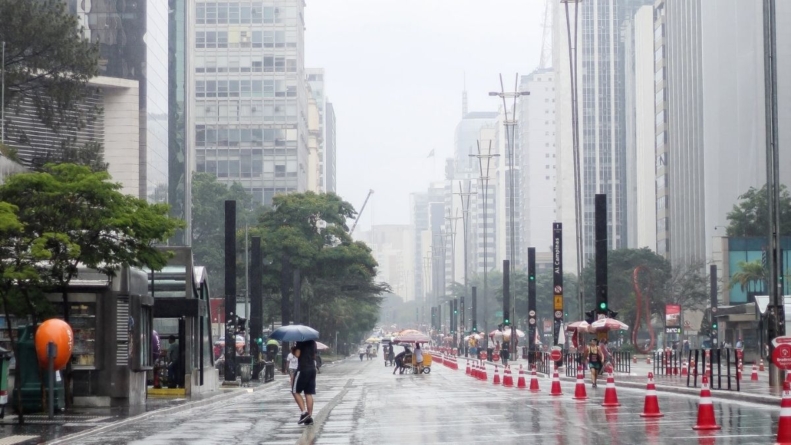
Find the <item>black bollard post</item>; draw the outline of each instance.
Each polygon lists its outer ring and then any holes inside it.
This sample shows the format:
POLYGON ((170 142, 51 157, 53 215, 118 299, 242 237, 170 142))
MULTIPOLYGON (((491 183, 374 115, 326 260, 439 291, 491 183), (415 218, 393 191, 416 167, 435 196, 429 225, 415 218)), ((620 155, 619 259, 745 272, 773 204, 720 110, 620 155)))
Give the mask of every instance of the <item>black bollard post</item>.
POLYGON ((47 347, 48 369, 49 388, 48 389, 48 417, 51 421, 54 417, 55 404, 54 401, 55 393, 54 389, 55 383, 55 379, 54 360, 57 354, 57 345, 53 342, 48 342, 47 347))

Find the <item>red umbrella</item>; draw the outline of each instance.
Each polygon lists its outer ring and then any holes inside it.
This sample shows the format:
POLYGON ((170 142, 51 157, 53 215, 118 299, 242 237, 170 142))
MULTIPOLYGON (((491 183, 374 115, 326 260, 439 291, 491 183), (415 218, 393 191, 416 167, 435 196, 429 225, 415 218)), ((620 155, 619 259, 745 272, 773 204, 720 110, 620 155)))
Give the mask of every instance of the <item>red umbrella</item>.
POLYGON ((396 344, 405 343, 429 343, 430 339, 427 335, 417 331, 409 332, 405 333, 402 331, 392 342, 396 344))
POLYGON ((573 322, 567 325, 566 326, 566 330, 569 331, 587 331, 590 325, 589 323, 583 320, 584 321, 579 321, 573 322))
POLYGON ((613 330, 628 330, 629 326, 624 323, 614 319, 610 318, 603 318, 593 322, 590 326, 589 329, 590 332, 607 332, 613 330))

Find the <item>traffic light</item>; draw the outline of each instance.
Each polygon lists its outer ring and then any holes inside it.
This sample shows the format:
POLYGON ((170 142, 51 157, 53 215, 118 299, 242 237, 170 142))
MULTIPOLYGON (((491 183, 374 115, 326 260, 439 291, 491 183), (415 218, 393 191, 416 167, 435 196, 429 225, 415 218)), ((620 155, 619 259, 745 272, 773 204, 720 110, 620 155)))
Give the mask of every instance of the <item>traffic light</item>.
POLYGON ((510 326, 510 320, 507 318, 505 318, 504 321, 503 326, 510 326))
POLYGON ((535 281, 535 275, 534 273, 530 273, 528 277, 529 281, 535 281))
POLYGON ((599 302, 599 309, 602 313, 606 313, 607 309, 607 302, 603 301, 599 302))

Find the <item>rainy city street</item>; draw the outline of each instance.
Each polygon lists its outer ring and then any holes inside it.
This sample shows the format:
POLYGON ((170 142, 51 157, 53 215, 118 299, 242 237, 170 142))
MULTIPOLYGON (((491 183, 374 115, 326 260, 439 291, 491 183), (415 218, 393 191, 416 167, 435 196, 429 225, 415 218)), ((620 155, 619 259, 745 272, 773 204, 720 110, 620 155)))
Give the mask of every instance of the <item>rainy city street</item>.
POLYGON ((697 415, 697 397, 658 392, 660 407, 665 416, 657 420, 641 419, 645 390, 618 388, 619 408, 601 408, 605 385, 592 390, 588 384, 588 401, 573 401, 574 382, 563 381, 563 396, 549 396, 550 380, 542 377, 540 393, 493 385, 490 366, 489 382, 485 383, 466 376, 461 361, 459 371, 435 364, 430 375, 392 375, 392 367, 384 367, 381 359, 361 362, 355 358, 324 367, 318 379, 318 394, 314 411, 315 424, 309 427, 297 426, 298 411, 282 376, 274 384, 250 393, 240 388, 240 395, 231 399, 162 416, 151 416, 141 421, 130 420, 119 426, 84 432, 61 443, 86 444, 205 444, 228 443, 248 444, 313 443, 319 444, 452 443, 520 443, 526 440, 538 443, 636 444, 773 443, 779 407, 714 400, 716 419, 723 429, 713 432, 697 432, 692 429, 697 415))

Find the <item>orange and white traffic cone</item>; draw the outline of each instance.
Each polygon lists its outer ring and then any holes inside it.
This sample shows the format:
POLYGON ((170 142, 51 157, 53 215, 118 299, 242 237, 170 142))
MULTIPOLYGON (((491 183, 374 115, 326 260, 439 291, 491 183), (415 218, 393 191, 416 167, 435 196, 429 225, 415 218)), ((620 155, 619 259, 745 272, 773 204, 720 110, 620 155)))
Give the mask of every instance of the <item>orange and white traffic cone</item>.
POLYGON ((533 365, 531 373, 530 390, 532 392, 538 392, 540 391, 539 387, 539 383, 536 372, 536 367, 537 366, 533 365))
POLYGON ((513 380, 511 371, 510 366, 506 366, 505 368, 503 382, 503 386, 508 387, 513 387, 513 380))
POLYGON ((713 405, 711 398, 711 392, 709 388, 709 383, 708 376, 704 375, 702 378, 702 383, 699 404, 697 424, 692 428, 696 430, 718 430, 721 428, 716 422, 713 405))
POLYGON ((761 372, 765 371, 765 368, 763 359, 760 359, 759 371, 761 372))
POLYGON ((680 375, 683 377, 684 376, 688 376, 688 365, 686 361, 684 361, 682 365, 681 371, 680 375))
POLYGON ((498 366, 496 364, 495 366, 493 382, 494 385, 498 385, 502 382, 501 381, 498 370, 498 366))
POLYGON ((562 395, 562 391, 557 366, 555 365, 554 369, 553 378, 551 386, 551 390, 550 395, 557 396, 562 395))
POLYGON ((616 407, 620 406, 617 396, 612 368, 608 366, 607 373, 608 371, 606 384, 605 395, 604 400, 602 404, 603 407, 616 407))
POLYGON ((758 381, 758 370, 755 364, 753 364, 752 367, 750 380, 753 381, 758 381))
POLYGON ((636 355, 634 356, 633 357, 633 363, 636 364, 638 363, 636 355))
POLYGON ((524 389, 527 387, 526 384, 525 376, 523 370, 522 365, 520 365, 519 370, 519 372, 517 386, 520 389, 524 389))
POLYGON ((582 401, 587 400, 587 396, 586 389, 584 381, 584 375, 583 370, 581 364, 578 368, 577 377, 574 396, 573 397, 574 400, 582 401))
POLYGON ((660 412, 654 379, 654 376, 652 372, 648 372, 648 376, 647 389, 644 404, 644 409, 640 416, 646 418, 652 418, 661 417, 664 415, 660 412))
POLYGON ((486 367, 486 362, 482 363, 481 378, 482 381, 488 381, 488 377, 486 367))
POLYGON ((471 373, 470 362, 468 358, 467 361, 465 374, 469 376, 471 373))
POLYGON ((784 384, 784 387, 779 418, 776 443, 786 445, 791 444, 791 384, 787 380, 784 384))
POLYGON ((477 361, 473 363, 472 377, 478 380, 480 380, 480 365, 477 361))

